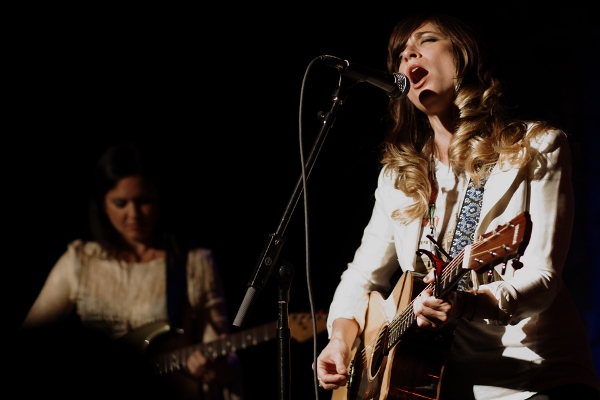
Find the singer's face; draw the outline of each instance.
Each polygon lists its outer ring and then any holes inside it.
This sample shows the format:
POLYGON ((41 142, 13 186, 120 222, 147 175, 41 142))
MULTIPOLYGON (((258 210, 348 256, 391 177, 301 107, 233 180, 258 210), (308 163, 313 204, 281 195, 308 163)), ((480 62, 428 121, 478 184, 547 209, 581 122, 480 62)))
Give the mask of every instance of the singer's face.
POLYGON ((108 191, 105 196, 104 209, 110 221, 114 227, 123 237, 128 243, 144 243, 150 239, 157 220, 158 206, 158 198, 156 189, 153 183, 146 180, 139 176, 129 176, 118 181, 115 187, 108 191))
POLYGON ((428 115, 438 115, 447 113, 452 105, 454 96, 456 72, 454 62, 452 41, 443 34, 430 22, 424 24, 411 34, 401 55, 402 56, 399 71, 408 77, 411 84, 408 97, 415 106, 428 115))

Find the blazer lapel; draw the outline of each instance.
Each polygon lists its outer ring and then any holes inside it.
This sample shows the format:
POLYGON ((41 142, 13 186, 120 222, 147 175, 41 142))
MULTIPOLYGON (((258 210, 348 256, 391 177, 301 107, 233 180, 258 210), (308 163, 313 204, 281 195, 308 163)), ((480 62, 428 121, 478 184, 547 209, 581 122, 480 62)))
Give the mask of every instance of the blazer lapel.
POLYGON ((487 228, 487 224, 481 222, 487 221, 487 216, 509 191, 510 186, 514 183, 519 173, 518 169, 514 168, 507 171, 501 171, 497 164, 492 171, 491 175, 485 185, 484 194, 481 212, 479 219, 480 222, 476 234, 480 234, 480 228, 484 228, 484 232, 487 228))

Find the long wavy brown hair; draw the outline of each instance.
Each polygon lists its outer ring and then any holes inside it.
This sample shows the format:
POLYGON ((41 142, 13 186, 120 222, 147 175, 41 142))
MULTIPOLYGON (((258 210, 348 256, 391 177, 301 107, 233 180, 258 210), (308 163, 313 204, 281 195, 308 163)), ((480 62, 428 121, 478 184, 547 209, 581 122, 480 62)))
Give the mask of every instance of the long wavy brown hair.
MULTIPOLYGON (((510 119, 503 103, 503 91, 501 84, 486 64, 486 54, 474 30, 462 21, 453 16, 438 14, 414 14, 400 21, 392 31, 388 44, 387 68, 391 72, 398 72, 401 60, 401 55, 411 34, 425 23, 430 22, 452 41, 456 74, 454 134, 449 149, 450 165, 456 173, 466 172, 477 184, 490 173, 491 167, 497 163, 501 166, 523 168, 534 156, 534 151, 529 144, 531 140, 551 128, 546 122, 536 121, 529 129, 526 121, 510 119)), ((388 174, 395 173, 395 187, 414 199, 414 203, 406 208, 394 211, 392 217, 404 224, 426 215, 432 187, 428 177, 432 154, 435 150, 432 131, 427 116, 413 105, 406 96, 389 100, 388 109, 390 126, 382 146, 382 162, 388 174)))

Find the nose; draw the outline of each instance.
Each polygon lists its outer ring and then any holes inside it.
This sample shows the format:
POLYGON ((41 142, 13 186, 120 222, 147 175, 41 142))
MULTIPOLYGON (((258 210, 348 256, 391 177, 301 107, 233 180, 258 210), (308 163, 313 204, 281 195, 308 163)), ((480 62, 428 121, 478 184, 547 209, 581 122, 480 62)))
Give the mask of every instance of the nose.
POLYGON ((136 218, 139 213, 139 209, 138 205, 134 202, 128 202, 126 210, 128 215, 131 217, 136 218))
POLYGON ((409 44, 407 44, 403 51, 401 53, 401 57, 403 61, 406 61, 411 58, 415 58, 419 57, 419 54, 416 48, 416 47, 413 46, 409 44))

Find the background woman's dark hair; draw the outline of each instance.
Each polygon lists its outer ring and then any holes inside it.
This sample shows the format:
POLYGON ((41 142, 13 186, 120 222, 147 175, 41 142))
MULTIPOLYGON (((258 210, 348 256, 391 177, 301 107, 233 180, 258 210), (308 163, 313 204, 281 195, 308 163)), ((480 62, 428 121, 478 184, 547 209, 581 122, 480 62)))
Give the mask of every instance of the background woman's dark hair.
MULTIPOLYGON (((90 198, 89 213, 90 231, 92 239, 98 242, 108 251, 110 255, 114 255, 124 248, 120 235, 113 226, 104 210, 105 193, 114 188, 118 181, 128 176, 139 175, 155 184, 160 205, 161 201, 162 190, 160 171, 157 162, 148 149, 133 143, 121 143, 109 147, 100 157, 94 170, 90 187, 90 198)), ((156 231, 157 239, 161 240, 165 230, 163 210, 159 210, 156 231)))

